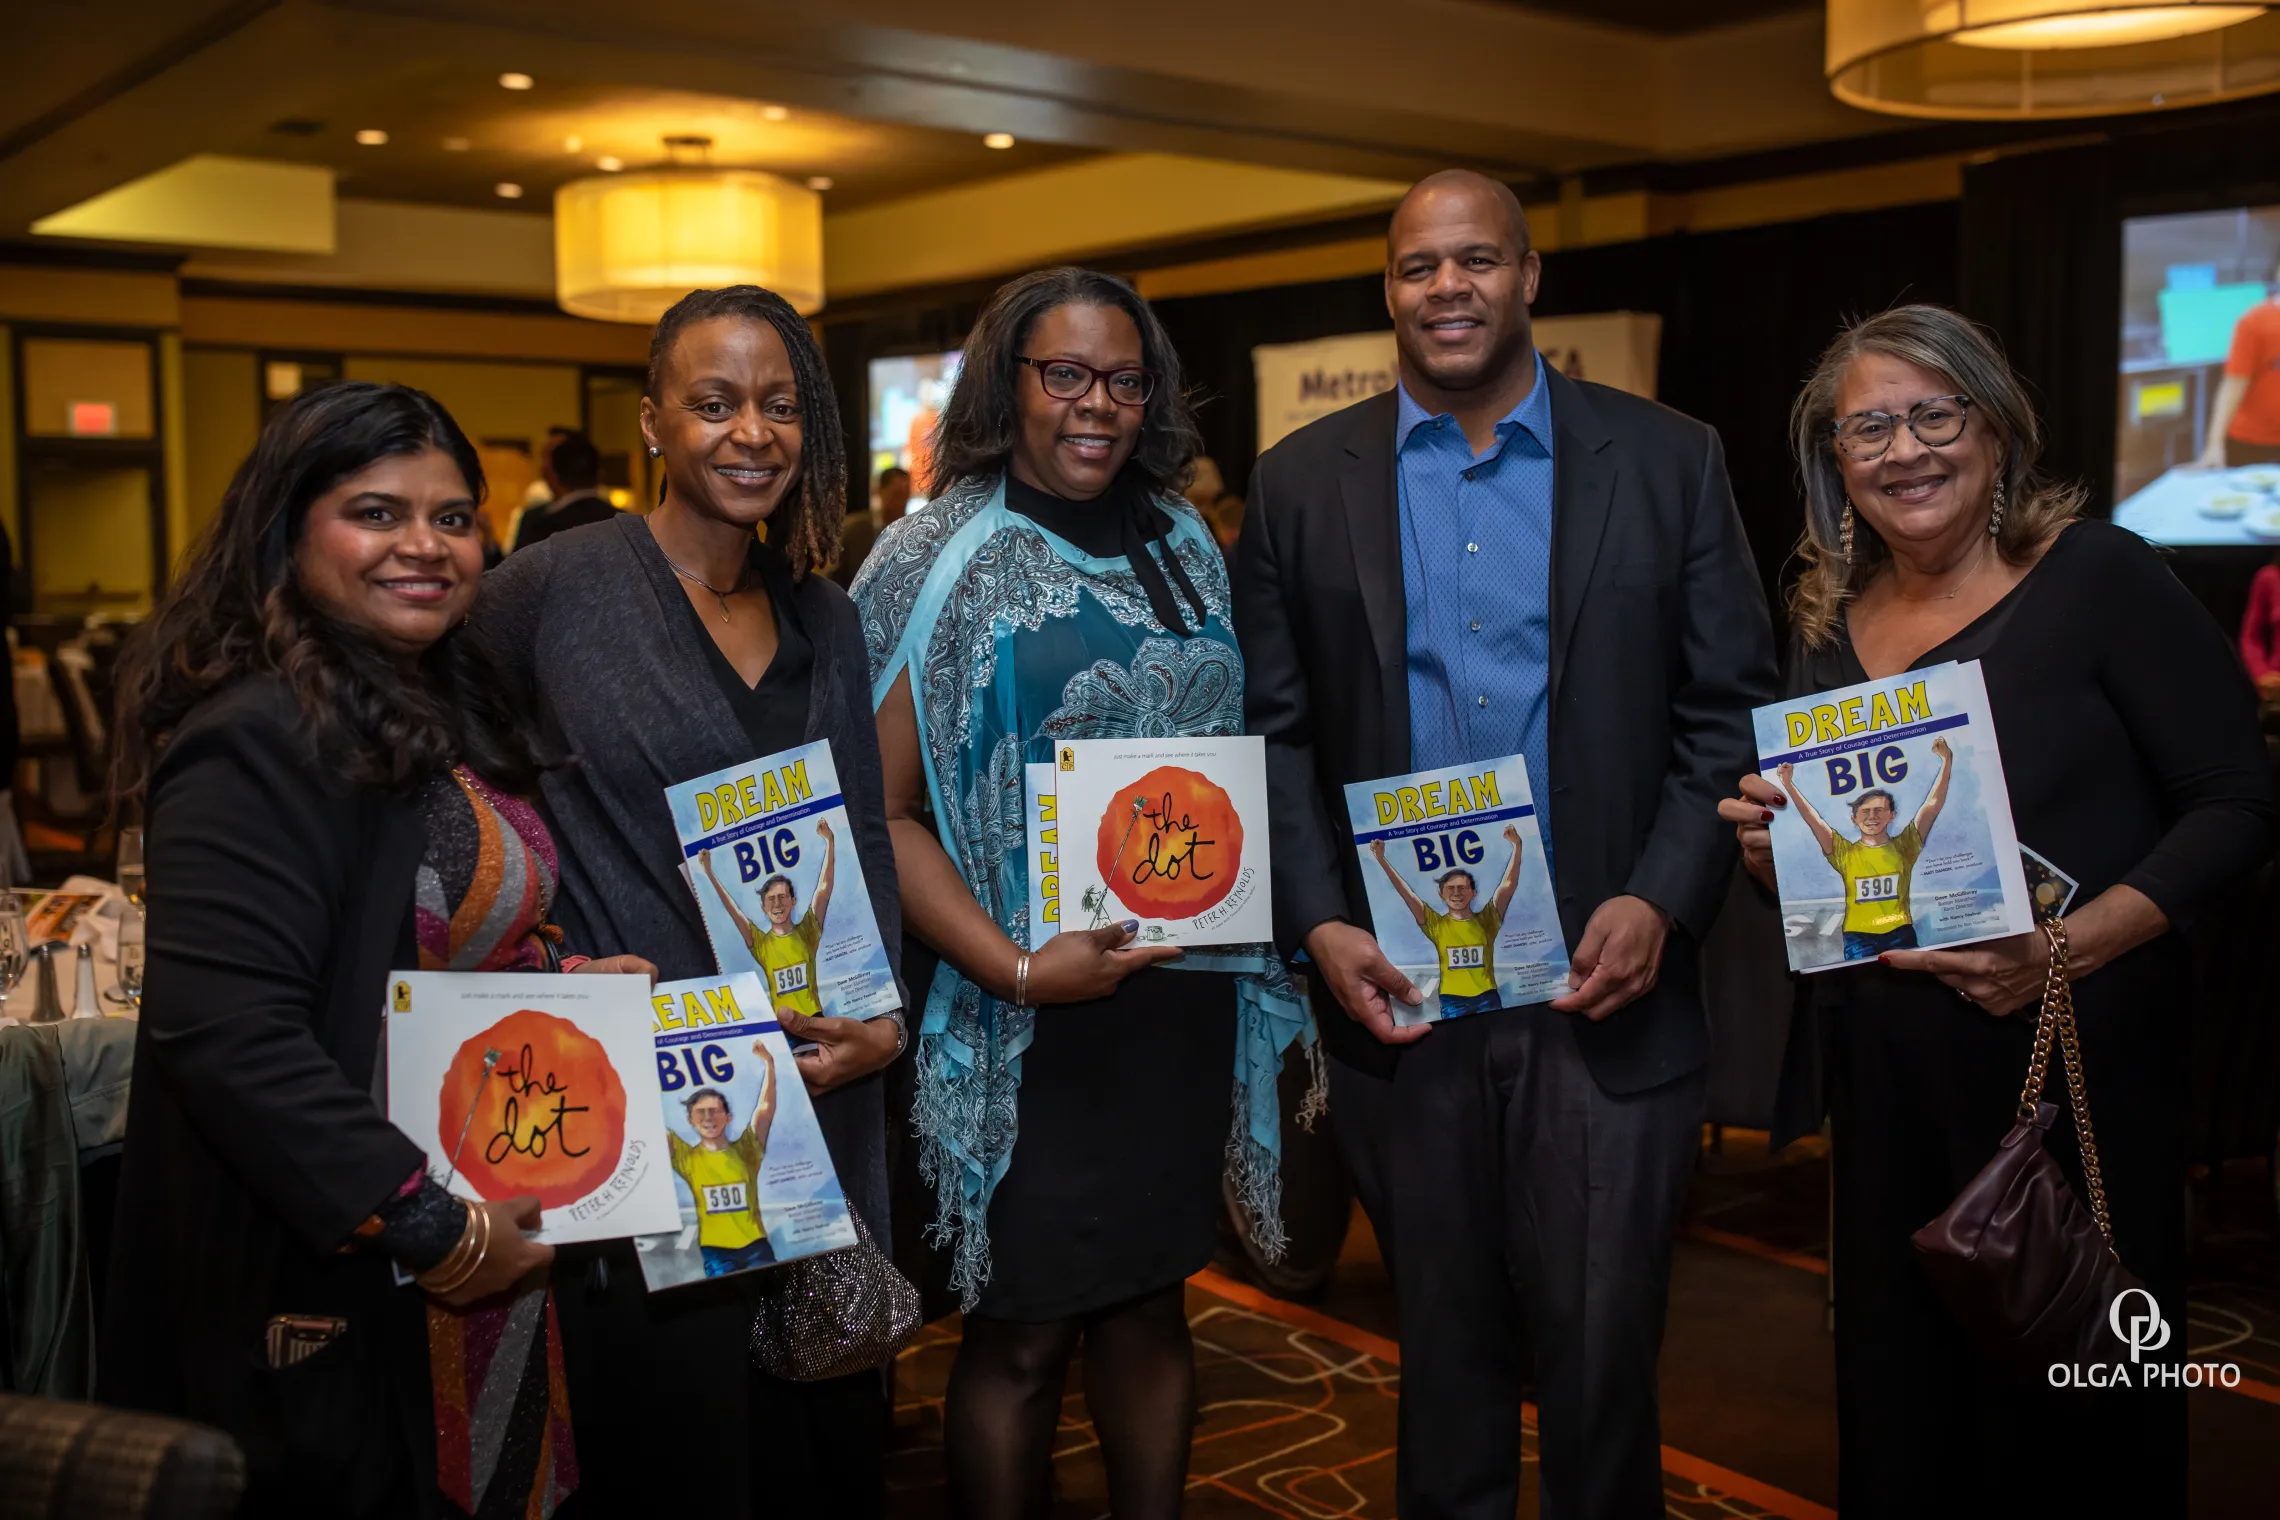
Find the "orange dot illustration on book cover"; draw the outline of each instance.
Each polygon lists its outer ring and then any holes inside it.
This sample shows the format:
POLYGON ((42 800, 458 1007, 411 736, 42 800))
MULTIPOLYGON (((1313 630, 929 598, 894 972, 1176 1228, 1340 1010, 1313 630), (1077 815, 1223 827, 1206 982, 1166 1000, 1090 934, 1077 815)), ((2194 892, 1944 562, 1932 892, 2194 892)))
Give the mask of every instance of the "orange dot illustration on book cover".
POLYGON ((442 1155, 456 1158, 456 1175, 489 1201, 534 1193, 544 1209, 577 1202, 603 1184, 619 1162, 626 1131, 626 1091, 603 1045, 568 1019, 527 1008, 511 1014, 462 1044, 447 1068, 441 1087, 438 1124, 442 1155))
POLYGON ((1148 918, 1181 919, 1205 912, 1225 898, 1239 876, 1244 833, 1238 812, 1225 790, 1204 775, 1182 766, 1160 766, 1116 792, 1099 822, 1097 856, 1102 880, 1127 909, 1148 918))

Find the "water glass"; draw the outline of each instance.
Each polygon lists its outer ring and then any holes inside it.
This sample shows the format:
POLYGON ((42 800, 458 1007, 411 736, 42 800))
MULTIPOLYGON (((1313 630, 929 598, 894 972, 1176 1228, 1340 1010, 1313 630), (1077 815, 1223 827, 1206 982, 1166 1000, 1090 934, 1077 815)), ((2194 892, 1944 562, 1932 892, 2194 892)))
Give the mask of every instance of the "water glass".
POLYGON ((123 827, 118 831, 117 878, 120 888, 134 905, 143 905, 145 888, 144 835, 141 827, 123 827))
POLYGON ((146 921, 144 911, 138 903, 130 901, 122 905, 118 931, 117 989, 108 996, 112 1002, 133 1007, 139 1014, 146 957, 146 921))
POLYGON ((29 951, 28 934, 21 895, 13 891, 0 889, 0 990, 13 987, 24 971, 29 951))

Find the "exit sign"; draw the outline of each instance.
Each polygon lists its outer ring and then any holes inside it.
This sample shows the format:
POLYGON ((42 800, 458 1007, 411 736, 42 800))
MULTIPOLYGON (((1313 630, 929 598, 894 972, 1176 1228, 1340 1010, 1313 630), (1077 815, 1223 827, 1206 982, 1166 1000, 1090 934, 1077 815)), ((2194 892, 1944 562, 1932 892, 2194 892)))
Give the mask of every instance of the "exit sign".
POLYGON ((117 432, 117 420, 116 409, 113 403, 102 401, 77 401, 68 404, 68 427, 72 436, 115 436, 117 432))

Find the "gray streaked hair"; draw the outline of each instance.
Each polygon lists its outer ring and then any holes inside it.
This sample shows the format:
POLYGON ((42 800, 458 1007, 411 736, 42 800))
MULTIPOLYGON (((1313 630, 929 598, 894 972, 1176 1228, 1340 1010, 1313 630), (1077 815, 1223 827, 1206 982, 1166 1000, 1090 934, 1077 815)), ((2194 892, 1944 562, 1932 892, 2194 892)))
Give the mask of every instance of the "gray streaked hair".
POLYGON ((2002 460, 1997 476, 2007 503, 1996 550, 2014 564, 2029 560, 2038 547, 2081 513, 2085 492, 2079 484, 2050 482, 2037 469, 2043 443, 2041 428, 2025 389, 1991 333, 1950 308, 1916 303, 1881 312, 1850 325, 1826 349, 1791 409, 1791 442, 1805 494, 1805 524, 1796 552, 1805 566, 1788 599, 1793 628, 1809 649, 1829 643, 1844 606, 1889 560, 1889 551, 1863 514, 1855 513, 1850 560, 1843 551, 1843 520, 1849 501, 1833 438, 1839 394, 1848 370, 1861 357, 1881 354, 1933 372, 1971 402, 1969 425, 1991 429, 2002 460))

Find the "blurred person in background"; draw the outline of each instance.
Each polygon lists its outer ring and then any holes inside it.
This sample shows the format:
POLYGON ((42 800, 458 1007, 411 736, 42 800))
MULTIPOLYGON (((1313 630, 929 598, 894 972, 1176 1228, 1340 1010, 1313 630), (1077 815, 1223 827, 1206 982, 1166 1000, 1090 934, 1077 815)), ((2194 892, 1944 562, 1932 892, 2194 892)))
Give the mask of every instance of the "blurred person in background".
POLYGON ((541 476, 553 494, 546 506, 525 508, 517 523, 512 548, 517 552, 567 529, 607 520, 619 514, 599 487, 600 455, 584 431, 563 429, 551 437, 540 461, 541 476))
POLYGON ((911 472, 897 466, 890 466, 880 472, 876 482, 878 503, 875 515, 871 510, 850 511, 844 521, 839 559, 831 577, 844 588, 850 586, 881 532, 904 516, 912 496, 911 472))
MULTIPOLYGON (((550 1292, 537 1198, 463 1203, 429 1176, 422 1146, 391 1123, 373 1092, 391 970, 549 970, 556 848, 526 796, 556 759, 462 627, 482 578, 477 512, 485 481, 473 445, 433 399, 402 386, 347 383, 303 393, 277 412, 227 490, 212 527, 124 654, 119 678, 122 795, 145 800, 150 848, 148 963, 113 1243, 98 1389, 103 1401, 199 1420, 231 1433, 248 1462, 247 1515, 546 1514, 578 1485, 550 1292), (435 1386, 430 1366, 485 1384, 485 1397, 435 1386), (398 1288, 391 1264, 426 1291, 398 1288)), ((582 970, 649 971, 625 956, 582 970)))
POLYGON ((2239 647, 2243 663, 2263 702, 2280 702, 2280 554, 2276 554, 2252 579, 2249 601, 2239 631, 2239 647))
POLYGON ((2267 282, 2268 296, 2242 315, 2235 326, 2221 384, 2212 407, 2207 440, 2198 465, 2213 469, 2259 464, 2280 464, 2280 261, 2276 261, 2267 282))

